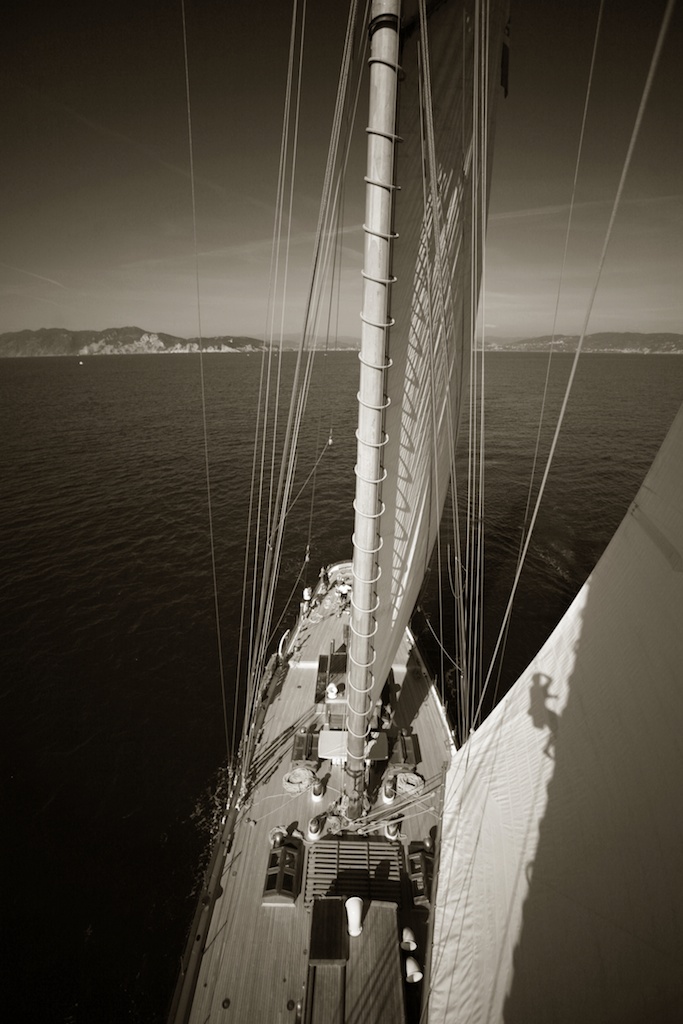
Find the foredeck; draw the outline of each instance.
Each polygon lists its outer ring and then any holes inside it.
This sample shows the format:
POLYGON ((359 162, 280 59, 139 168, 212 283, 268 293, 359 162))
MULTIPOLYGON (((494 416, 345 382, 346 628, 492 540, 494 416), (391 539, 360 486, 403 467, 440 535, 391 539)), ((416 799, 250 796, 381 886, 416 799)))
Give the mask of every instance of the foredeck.
POLYGON ((329 653, 343 654, 349 615, 341 582, 350 580, 348 564, 331 567, 329 592, 315 595, 310 609, 305 609, 287 646, 286 666, 277 671, 265 701, 267 706, 254 757, 251 788, 238 813, 204 947, 189 1020, 194 1024, 244 1022, 396 1022, 405 1019, 403 983, 405 953, 400 950, 401 930, 409 925, 415 933, 418 949, 412 954, 424 965, 428 939, 429 883, 428 852, 440 821, 443 774, 452 750, 441 707, 407 634, 393 668, 391 715, 377 720, 376 750, 381 759, 371 767, 371 794, 378 796, 375 806, 352 836, 343 831, 338 802, 343 792, 343 766, 335 755, 335 727, 343 727, 343 683, 334 698, 327 689, 338 665, 329 653), (357 938, 346 935, 346 915, 331 906, 333 899, 340 907, 350 894, 363 898, 363 931, 357 938), (425 781, 418 796, 399 792, 392 804, 384 803, 380 787, 387 774, 407 776, 407 791, 425 781), (324 793, 316 798, 311 786, 295 793, 297 774, 285 784, 285 776, 296 768, 309 769, 297 775, 323 781, 324 793), (399 822, 398 837, 387 840, 385 829, 389 815, 399 822), (318 903, 326 913, 326 924, 311 930, 318 903), (319 815, 321 836, 311 839, 310 822, 319 815))

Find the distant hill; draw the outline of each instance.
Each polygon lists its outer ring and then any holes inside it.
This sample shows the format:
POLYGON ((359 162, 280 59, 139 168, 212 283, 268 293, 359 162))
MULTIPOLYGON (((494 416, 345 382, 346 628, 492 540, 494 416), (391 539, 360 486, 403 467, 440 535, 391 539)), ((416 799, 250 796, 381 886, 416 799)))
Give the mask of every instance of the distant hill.
MULTIPOLYGON (((48 328, 7 333, 0 335, 0 357, 65 356, 116 355, 123 354, 169 354, 195 352, 199 350, 198 339, 187 339, 163 333, 150 332, 137 327, 108 328, 103 331, 70 331, 58 328, 48 328)), ((264 344, 256 339, 247 337, 221 336, 201 339, 204 352, 237 352, 260 351, 264 344)))
MULTIPOLYGON (((59 328, 47 328, 0 334, 0 357, 121 355, 126 354, 169 354, 195 352, 199 350, 198 338, 187 339, 159 332, 150 332, 137 327, 122 327, 96 331, 70 331, 59 328)), ((683 335, 670 333, 648 334, 628 332, 624 333, 597 333, 586 337, 583 349, 587 353, 683 354, 683 335)), ((263 342, 252 337, 236 336, 220 336, 201 339, 204 352, 235 353, 261 351, 264 347, 263 342)), ((486 339, 486 351, 526 352, 549 351, 552 339, 548 336, 526 339, 486 339)), ((575 352, 579 336, 565 336, 555 338, 554 351, 575 352)), ((358 339, 342 338, 329 346, 335 349, 358 349, 358 339)), ((285 348, 296 348, 298 341, 294 335, 285 338, 285 348)))
MULTIPOLYGON (((648 334, 633 332, 605 332, 585 336, 582 351, 586 353, 629 353, 652 354, 683 354, 683 335, 668 333, 656 333, 648 334)), ((538 338, 508 340, 486 339, 486 351, 534 352, 551 350, 552 336, 543 336, 538 338)), ((576 352, 579 335, 564 335, 555 337, 554 351, 576 352)))

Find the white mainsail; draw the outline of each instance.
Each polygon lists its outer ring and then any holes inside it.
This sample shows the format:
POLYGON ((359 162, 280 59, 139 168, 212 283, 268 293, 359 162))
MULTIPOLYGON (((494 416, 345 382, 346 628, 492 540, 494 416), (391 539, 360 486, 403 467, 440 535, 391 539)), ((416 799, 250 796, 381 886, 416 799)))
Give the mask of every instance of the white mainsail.
POLYGON ((683 982, 681 972, 683 921, 683 820, 680 807, 683 788, 683 407, 653 466, 607 550, 551 637, 498 707, 458 753, 449 772, 442 840, 429 1009, 429 1024, 501 1021, 608 1022, 683 1020, 683 982))
POLYGON ((427 40, 422 39, 416 4, 405 4, 401 58, 402 80, 399 99, 399 134, 395 226, 398 237, 394 250, 391 314, 395 322, 390 335, 391 365, 387 373, 386 443, 383 464, 393 467, 382 488, 381 544, 379 564, 376 661, 373 669, 375 696, 387 677, 396 650, 413 611, 436 538, 448 487, 449 463, 468 374, 472 327, 476 311, 481 271, 481 250, 487 202, 486 185, 490 153, 487 143, 500 76, 503 35, 508 6, 506 0, 495 0, 484 9, 469 0, 461 4, 428 4, 427 40), (429 95, 419 78, 426 61, 429 65, 429 95), (432 130, 431 172, 429 150, 432 130))

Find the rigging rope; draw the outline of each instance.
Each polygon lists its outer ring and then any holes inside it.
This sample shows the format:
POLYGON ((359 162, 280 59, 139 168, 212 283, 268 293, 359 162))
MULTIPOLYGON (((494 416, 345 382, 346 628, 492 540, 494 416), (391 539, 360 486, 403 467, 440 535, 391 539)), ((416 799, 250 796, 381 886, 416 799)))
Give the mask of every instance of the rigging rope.
MULTIPOLYGON (((434 315, 431 274, 427 276, 427 310, 428 320, 430 392, 433 464, 437 466, 438 435, 437 414, 437 371, 435 363, 438 338, 434 328, 434 316, 441 335, 445 329, 445 302, 443 270, 441 256, 441 219, 442 206, 439 188, 433 115, 429 45, 427 26, 426 0, 420 0, 419 7, 421 42, 418 52, 420 60, 420 73, 419 78, 423 157, 423 199, 425 210, 431 212, 431 221, 435 269, 437 310, 434 315)), ((436 533, 440 633, 443 637, 443 615, 441 567, 441 535, 438 526, 436 533)), ((436 515, 441 507, 440 501, 438 472, 433 472, 436 515)), ((441 698, 443 702, 445 671, 442 647, 440 661, 441 698)), ((446 372, 447 402, 447 412, 451 412, 448 397, 450 378, 446 372)), ((441 353, 446 343, 446 338, 441 338, 441 353)))
POLYGON ((181 0, 187 121, 193 237, 197 323, 199 350, 200 383, 206 492, 213 591, 215 623, 226 749, 228 760, 234 753, 234 744, 231 746, 228 724, 226 690, 222 646, 215 548, 207 421, 201 314, 198 247, 197 234, 196 199, 191 108, 185 3, 181 0))
POLYGON ((350 9, 331 140, 328 155, 321 207, 315 238, 311 285, 306 303, 302 334, 297 355, 289 414, 284 437, 282 460, 270 524, 276 524, 263 551, 262 589, 249 663, 249 700, 243 728, 243 739, 247 736, 250 716, 255 703, 257 686, 265 661, 284 535, 285 516, 281 511, 287 507, 293 483, 298 438, 305 408, 310 379, 313 350, 309 347, 305 368, 303 356, 315 322, 315 316, 320 300, 320 278, 326 267, 329 250, 329 212, 334 189, 334 169, 337 163, 344 103, 348 88, 352 49, 357 13, 357 3, 353 2, 350 9))
MULTIPOLYGON (((548 356, 545 379, 531 471, 518 553, 516 571, 522 569, 521 561, 525 535, 529 521, 534 482, 536 474, 545 409, 548 392, 552 359, 556 337, 560 302, 564 280, 581 160, 588 112, 604 5, 604 0, 600 0, 582 118, 569 207, 562 260, 558 282, 552 327, 550 350, 548 356)), ((499 632, 503 635, 492 703, 496 704, 510 625, 511 614, 499 632)))
POLYGON ((615 196, 599 259, 594 282, 587 306, 581 331, 546 464, 518 567, 504 615, 500 633, 495 647, 474 721, 478 720, 485 692, 491 678, 495 661, 502 641, 503 629, 510 615, 522 568, 528 550, 565 414, 600 280, 616 217, 620 204, 626 179, 639 133, 666 34, 676 0, 668 0, 641 97, 615 196))
MULTIPOLYGON (((458 696, 457 707, 459 736, 463 736, 469 701, 469 656, 467 646, 467 625, 465 595, 469 580, 466 555, 464 564, 462 559, 463 543, 460 509, 460 494, 458 482, 455 445, 454 441, 450 454, 451 478, 451 521, 453 533, 457 587, 453 586, 451 572, 451 563, 449 555, 449 579, 454 596, 455 635, 456 649, 460 665, 458 673, 458 696)), ((459 156, 463 170, 460 183, 461 204, 465 203, 465 165, 466 153, 470 146, 465 142, 466 120, 466 101, 467 34, 463 32, 461 57, 460 150, 459 156)), ((460 303, 460 332, 463 339, 463 350, 460 363, 460 374, 462 379, 462 359, 464 355, 464 341, 468 328, 473 322, 472 304, 470 299, 469 320, 464 295, 460 303)), ((464 249, 464 224, 461 230, 460 243, 464 249)), ((460 395, 464 394, 464 386, 460 384, 460 395)), ((468 368, 468 375, 471 370, 471 359, 468 368)))
MULTIPOLYGON (((344 196, 342 190, 340 202, 334 204, 337 212, 334 233, 335 240, 330 277, 330 299, 328 307, 324 352, 324 369, 321 390, 322 394, 327 393, 327 358, 332 327, 333 312, 335 316, 334 338, 339 339, 339 312, 340 286, 342 263, 342 231, 344 204, 344 196), (335 279, 338 285, 335 290, 335 279)), ((312 470, 313 480, 310 503, 307 541, 309 548, 311 544, 316 495, 317 475, 317 466, 322 456, 322 452, 312 470)), ((327 449, 333 445, 334 409, 330 404, 327 449)), ((319 446, 323 408, 320 404, 316 432, 316 450, 319 446)), ((349 141, 347 137, 347 151, 341 173, 342 178, 345 173, 349 141)))
MULTIPOLYGON (((271 455, 271 462, 268 509, 268 534, 272 533, 274 501, 273 489, 275 474, 276 443, 279 414, 280 388, 282 376, 282 364, 285 317, 289 277, 289 263, 294 201, 294 190, 297 168, 299 126, 301 106, 301 95, 303 76, 303 60, 305 44, 305 34, 307 3, 303 0, 301 32, 299 47, 299 55, 295 109, 293 117, 294 128, 291 159, 289 197, 287 219, 287 231, 282 286, 278 358, 277 363, 277 378, 275 390, 275 406, 273 420, 273 437, 271 455)), ((270 345, 272 348, 273 338, 271 333, 270 345)))
POLYGON ((482 325, 481 346, 476 345, 476 333, 473 329, 474 352, 479 354, 479 415, 477 431, 478 462, 477 473, 476 550, 472 603, 474 619, 471 634, 471 684, 473 688, 473 699, 481 691, 483 675, 483 630, 485 551, 484 515, 485 471, 485 303, 484 296, 486 264, 486 206, 488 159, 488 79, 489 7, 487 2, 479 7, 477 20, 480 42, 476 49, 478 87, 474 89, 475 107, 475 152, 477 159, 476 171, 473 175, 476 190, 472 223, 479 223, 476 232, 476 254, 475 273, 481 259, 482 325))
MULTIPOLYGON (((249 659, 253 650, 258 592, 258 577, 266 453, 266 444, 270 386, 272 369, 274 300, 278 273, 286 163, 291 105, 294 60, 296 48, 298 17, 298 2, 293 0, 290 39, 278 176, 267 307, 267 317, 271 323, 265 334, 269 341, 266 355, 262 355, 256 418, 243 577, 238 653, 237 676, 238 684, 242 677, 241 670, 246 612, 253 517, 256 502, 256 524, 254 532, 250 622, 248 645, 249 659), (262 433, 260 461, 259 460, 259 437, 262 433), (258 492, 255 484, 258 475, 259 482, 258 492)), ((251 670, 249 671, 244 721, 248 720, 254 699, 251 670)), ((236 729, 236 713, 232 729, 236 729)))
POLYGON ((465 575, 469 585, 463 596, 463 610, 465 643, 462 661, 464 675, 462 688, 464 723, 469 721, 470 705, 476 691, 478 666, 476 633, 479 586, 481 529, 482 525, 479 493, 481 461, 479 455, 480 447, 478 405, 481 396, 477 388, 479 377, 479 356, 474 331, 478 304, 477 271, 479 264, 479 222, 477 213, 480 196, 479 178, 481 165, 479 144, 481 132, 479 90, 481 86, 481 50, 483 43, 481 28, 481 6, 478 0, 475 7, 472 55, 472 119, 470 197, 471 207, 470 240, 471 266, 469 302, 469 320, 472 327, 472 340, 469 379, 469 426, 465 558, 465 575))
POLYGON ((276 624, 272 629, 268 640, 268 644, 272 643, 278 633, 280 627, 288 611, 292 601, 299 588, 309 562, 309 549, 307 545, 306 554, 298 574, 286 601, 282 612, 276 624))

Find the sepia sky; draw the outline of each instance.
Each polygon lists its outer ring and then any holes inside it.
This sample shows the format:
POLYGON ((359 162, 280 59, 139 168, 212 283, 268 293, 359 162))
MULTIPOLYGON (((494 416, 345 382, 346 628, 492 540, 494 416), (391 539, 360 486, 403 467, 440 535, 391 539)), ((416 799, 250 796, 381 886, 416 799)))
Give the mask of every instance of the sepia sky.
MULTIPOLYGON (((130 325, 191 337, 198 331, 180 0, 119 0, 115 3, 26 4, 10 0, 1 47, 3 84, 0 102, 3 184, 0 194, 0 331, 57 326, 75 330, 130 325)), ((202 334, 264 334, 290 13, 289 0, 186 0, 191 87, 202 334)), ((492 336, 530 336, 551 333, 599 0, 512 0, 510 96, 499 103, 485 280, 484 319, 492 336)), ((680 282, 683 275, 683 68, 683 13, 677 5, 624 194, 589 330, 682 331, 683 317, 680 282)), ((580 329, 665 0, 607 0, 557 327, 573 334, 580 329)), ((300 287, 308 272, 346 9, 342 0, 310 0, 302 117, 286 331, 295 332, 301 325, 300 287)), ((348 209, 343 271, 351 295, 341 316, 340 334, 358 334, 361 199, 348 209)))

